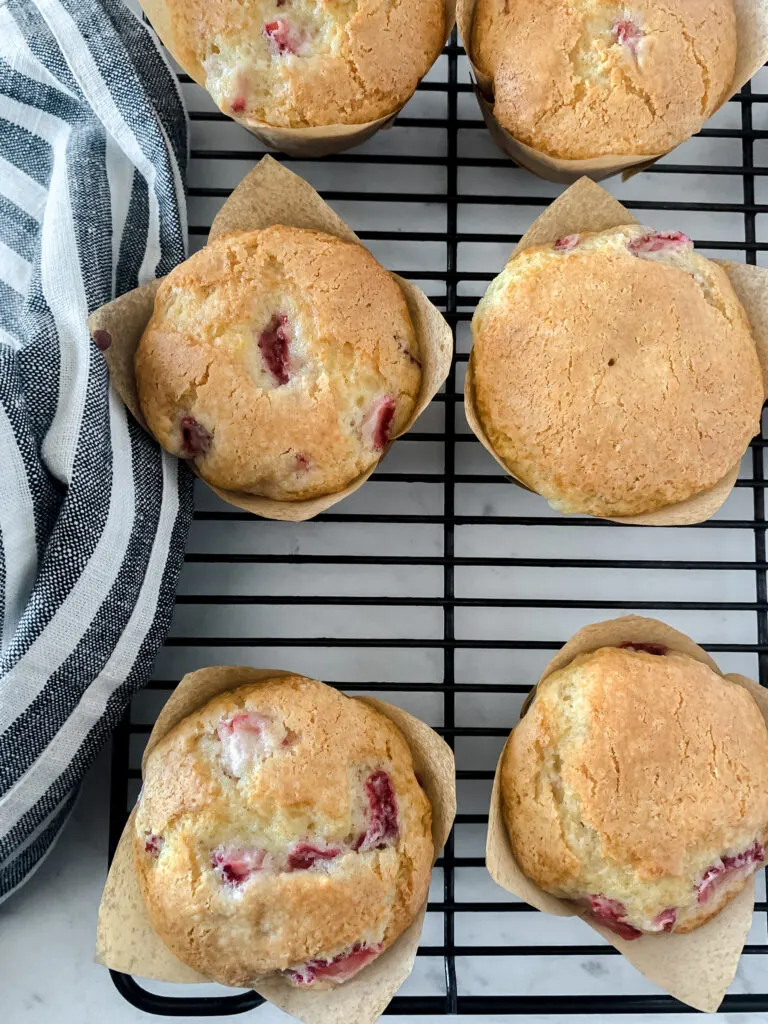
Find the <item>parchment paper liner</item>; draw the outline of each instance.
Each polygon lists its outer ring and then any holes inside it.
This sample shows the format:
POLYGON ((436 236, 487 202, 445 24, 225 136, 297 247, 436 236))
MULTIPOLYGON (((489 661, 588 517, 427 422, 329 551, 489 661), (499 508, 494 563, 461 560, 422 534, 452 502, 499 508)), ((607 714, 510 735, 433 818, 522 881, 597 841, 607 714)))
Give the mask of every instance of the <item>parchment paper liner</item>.
MULTIPOLYGON (((359 244, 363 244, 308 183, 269 156, 265 156, 235 189, 215 217, 209 235, 209 241, 233 231, 259 229, 275 224, 318 230, 359 244)), ((111 344, 104 354, 114 386, 141 426, 148 430, 138 402, 134 366, 134 355, 144 329, 152 313, 159 279, 143 285, 99 308, 87 319, 91 334, 100 329, 111 335, 111 344)), ((393 274, 404 295, 419 343, 422 372, 420 391, 412 414, 400 436, 409 431, 445 381, 451 366, 453 343, 451 329, 423 292, 410 282, 393 274)), ((377 467, 378 461, 343 489, 331 494, 299 501, 283 501, 211 487, 218 496, 228 503, 264 518, 296 522, 311 519, 354 492, 370 477, 377 467)), ((391 441, 382 454, 382 459, 391 446, 391 441)))
MULTIPOLYGON (((584 176, 551 203, 533 223, 513 251, 512 255, 534 245, 549 243, 569 234, 604 230, 638 221, 622 204, 596 183, 584 176)), ((716 260, 726 273, 748 316, 763 374, 764 386, 768 394, 768 269, 722 260, 716 260)), ((667 526, 688 525, 708 520, 723 505, 735 485, 741 461, 713 487, 686 500, 655 511, 622 517, 599 517, 626 524, 667 526)), ((527 486, 516 478, 494 450, 483 428, 476 405, 473 372, 473 361, 470 353, 465 379, 464 394, 465 415, 471 430, 512 481, 529 490, 527 486)))
MULTIPOLYGON (((290 156, 303 157, 320 157, 346 150, 365 141, 381 128, 390 127, 403 106, 376 120, 353 125, 343 124, 302 128, 279 127, 227 112, 227 116, 245 128, 267 145, 290 156)), ((205 71, 198 62, 186 64, 180 59, 175 42, 171 19, 166 0, 140 0, 141 5, 155 31, 174 59, 196 83, 205 89, 205 71)), ((455 24, 455 0, 445 0, 446 33, 444 38, 447 43, 455 24)))
MULTIPOLYGON (((716 1011, 735 974, 739 958, 752 921, 754 901, 754 880, 714 918, 688 935, 659 934, 626 941, 587 917, 576 905, 546 893, 523 874, 512 852, 501 809, 500 774, 503 751, 497 766, 492 790, 486 848, 486 864, 491 877, 503 888, 541 911, 559 916, 579 916, 622 954, 647 978, 684 1003, 707 1012, 716 1011)), ((627 640, 661 644, 695 658, 722 675, 714 660, 688 637, 660 621, 637 616, 629 616, 590 625, 577 632, 547 665, 539 682, 571 662, 577 655, 606 646, 615 646, 627 640)), ((768 723, 768 693, 756 683, 740 675, 730 674, 723 677, 749 689, 768 723)), ((535 687, 522 707, 521 718, 526 713, 535 693, 535 687)))
MULTIPOLYGON (((97 932, 96 961, 113 970, 172 983, 195 983, 211 981, 178 960, 153 930, 147 918, 136 875, 131 840, 135 810, 126 824, 113 859, 99 909, 97 932)), ((307 1024, 373 1024, 412 970, 426 912, 426 903, 414 921, 392 946, 354 978, 331 991, 319 992, 294 988, 280 977, 262 981, 253 988, 263 997, 307 1024)), ((370 697, 353 698, 369 704, 394 722, 402 732, 411 750, 415 771, 431 802, 435 860, 447 840, 455 815, 456 805, 454 756, 445 741, 426 724, 397 707, 370 697)), ((184 676, 161 711, 152 730, 142 760, 142 770, 152 749, 177 723, 218 694, 245 684, 295 674, 281 670, 263 670, 234 666, 204 668, 184 676)))
MULTIPOLYGON (((675 148, 655 154, 618 157, 614 155, 588 159, 558 159, 536 150, 516 139, 498 122, 493 113, 493 88, 491 79, 480 72, 473 62, 470 54, 471 28, 476 0, 457 0, 456 15, 460 35, 475 78, 474 90, 486 124, 497 145, 518 164, 540 177, 560 183, 570 184, 585 174, 597 181, 622 171, 625 178, 644 169, 675 148)), ((736 66, 732 83, 723 103, 727 103, 756 73, 768 59, 768 0, 733 0, 736 15, 737 45, 736 66)))

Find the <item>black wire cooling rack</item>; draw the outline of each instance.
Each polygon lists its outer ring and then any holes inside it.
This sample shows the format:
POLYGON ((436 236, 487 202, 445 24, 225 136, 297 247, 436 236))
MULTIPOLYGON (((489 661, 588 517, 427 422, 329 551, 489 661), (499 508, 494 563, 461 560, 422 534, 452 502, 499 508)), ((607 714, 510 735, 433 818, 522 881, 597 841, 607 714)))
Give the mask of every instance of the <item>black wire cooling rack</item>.
MULTIPOLYGON (((579 922, 542 916, 498 890, 484 874, 483 843, 493 765, 529 688, 552 653, 583 623, 630 612, 658 615, 704 642, 725 670, 742 671, 768 685, 768 601, 766 586, 764 435, 753 440, 735 491, 717 517, 699 526, 672 531, 623 527, 598 520, 557 517, 542 500, 506 483, 464 425, 461 390, 468 349, 468 324, 476 301, 526 226, 561 189, 518 170, 490 142, 471 93, 466 60, 454 39, 393 128, 352 152, 318 161, 284 160, 310 180, 389 267, 420 283, 456 330, 457 356, 444 391, 363 490, 311 524, 268 524, 218 503, 201 489, 172 631, 149 690, 139 695, 114 738, 110 839, 113 851, 138 789, 140 752, 157 711, 182 673, 209 663, 245 663, 304 671, 353 692, 375 693, 402 705, 436 726, 457 751, 459 800, 456 827, 437 866, 416 970, 386 1012, 399 1015, 679 1013, 687 1008, 647 984, 579 922)), ((768 97, 747 87, 690 142, 631 182, 606 183, 640 218, 655 226, 681 227, 710 255, 756 263, 768 245, 759 239, 768 167, 768 97)), ((192 248, 203 244, 215 210, 262 151, 257 141, 215 110, 203 91, 179 75, 191 111, 190 236, 192 248)), ((122 996, 146 1012, 178 1016, 215 1016, 250 1010, 262 1002, 255 993, 161 986, 112 972, 122 996)), ((759 973, 768 950, 763 880, 739 980, 723 1011, 768 1011, 768 983, 759 973)))

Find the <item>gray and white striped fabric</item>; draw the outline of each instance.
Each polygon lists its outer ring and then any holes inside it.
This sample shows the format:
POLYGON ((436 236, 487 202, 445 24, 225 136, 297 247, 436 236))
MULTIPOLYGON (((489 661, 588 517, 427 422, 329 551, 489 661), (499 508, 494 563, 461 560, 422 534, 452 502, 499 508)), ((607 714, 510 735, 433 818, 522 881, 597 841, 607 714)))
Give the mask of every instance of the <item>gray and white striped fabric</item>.
POLYGON ((0 0, 0 629, 0 899, 12 892, 40 864, 69 816, 81 777, 134 692, 147 678, 167 631, 191 513, 192 476, 184 465, 159 450, 129 416, 109 385, 105 366, 85 327, 87 314, 114 296, 167 272, 184 257, 186 231, 183 181, 187 158, 187 124, 176 80, 147 30, 119 0, 0 0))

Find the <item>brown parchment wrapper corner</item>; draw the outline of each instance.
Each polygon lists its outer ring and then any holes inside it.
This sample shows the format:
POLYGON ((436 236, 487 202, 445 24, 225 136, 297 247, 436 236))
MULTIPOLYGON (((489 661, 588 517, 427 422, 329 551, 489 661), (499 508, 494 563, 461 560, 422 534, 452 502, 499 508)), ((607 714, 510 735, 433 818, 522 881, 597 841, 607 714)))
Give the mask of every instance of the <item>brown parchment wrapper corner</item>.
MULTIPOLYGON (((320 157, 344 151, 366 141, 380 129, 390 128, 402 107, 373 121, 356 124, 340 124, 302 128, 281 127, 232 114, 227 116, 250 132, 266 145, 289 156, 302 157, 320 157)), ((140 4, 157 35, 176 61, 197 84, 205 90, 205 75, 203 67, 198 63, 185 64, 180 58, 173 30, 173 23, 168 0, 140 0, 140 4)), ((449 39, 456 21, 455 0, 445 0, 445 40, 449 39)))
MULTIPOLYGON (((502 750, 493 781, 486 847, 486 865, 493 880, 503 888, 541 911, 560 916, 582 916, 586 923, 618 950, 647 978, 684 1003, 703 1011, 715 1013, 733 979, 753 916, 754 880, 712 920, 688 935, 661 934, 625 941, 587 917, 573 904, 546 893, 524 875, 514 857, 503 820, 500 785, 500 770, 504 754, 502 750)), ((688 637, 660 621, 637 616, 629 616, 590 625, 576 633, 547 666, 539 682, 571 662, 577 655, 606 646, 615 646, 627 640, 661 644, 694 657, 722 675, 714 660, 688 637)), ((723 677, 749 689, 768 724, 768 693, 756 683, 742 676, 730 674, 723 677)), ((521 717, 528 709, 530 698, 522 708, 521 717)))
MULTIPOLYGON (((532 224, 513 251, 512 255, 534 245, 550 243, 569 234, 606 230, 623 225, 638 223, 636 218, 614 197, 588 177, 583 177, 552 202, 532 224)), ((725 271, 748 317, 762 369, 765 390, 768 395, 768 269, 734 262, 717 260, 725 271)), ((675 526, 695 524, 710 519, 724 503, 733 489, 739 474, 740 461, 717 485, 684 501, 656 511, 623 517, 607 517, 618 523, 646 526, 675 526)), ((472 357, 470 353, 464 384, 464 408, 467 421, 471 430, 512 481, 528 489, 521 481, 517 480, 495 451, 483 427, 476 405, 472 357)))
MULTIPOLYGON (((202 983, 210 980, 179 961, 152 929, 145 910, 134 866, 132 839, 134 811, 127 822, 113 859, 99 909, 96 950, 96 961, 117 971, 171 983, 202 983)), ((396 942, 354 978, 333 990, 320 992, 295 988, 279 977, 260 982, 253 987, 262 997, 307 1024, 373 1024, 412 970, 426 912, 426 905, 396 942)), ((443 739, 424 723, 397 707, 376 699, 357 697, 391 719, 404 735, 413 756, 414 769, 429 798, 432 808, 432 832, 436 860, 450 833, 456 810, 454 755, 443 739)), ((185 675, 158 716, 148 741, 143 760, 153 748, 177 723, 220 693, 250 683, 293 674, 285 671, 231 666, 205 668, 185 675)))
MULTIPOLYGON (((362 245, 355 234, 335 213, 306 181, 284 167, 270 156, 264 156, 232 193, 213 220, 209 241, 232 231, 255 230, 278 224, 321 231, 362 245)), ((134 355, 144 329, 153 312, 154 298, 160 282, 156 280, 143 285, 99 308, 87 319, 90 332, 106 331, 112 339, 104 354, 112 382, 128 408, 143 428, 148 429, 139 407, 134 368, 134 355)), ((422 372, 420 391, 410 419, 399 436, 409 431, 447 378, 453 354, 453 341, 450 327, 423 292, 410 282, 392 274, 404 295, 419 344, 422 372)), ((305 521, 323 512, 360 488, 376 469, 381 459, 343 489, 334 493, 300 501, 284 501, 210 487, 225 502, 264 518, 296 522, 305 521)), ((383 459, 391 446, 391 442, 382 455, 383 459)))
MULTIPOLYGON (((485 122, 496 144, 518 164, 541 178, 560 183, 571 184, 584 174, 598 181, 622 171, 625 179, 645 169, 668 152, 647 155, 609 156, 587 159, 558 159, 538 151, 516 139, 494 118, 492 81, 475 66, 471 56, 471 32, 476 0, 457 0, 456 17, 458 28, 475 80, 474 90, 485 122)), ((730 100, 756 73, 768 59, 768 0, 733 0, 736 15, 737 45, 736 65, 732 82, 722 105, 730 100)))

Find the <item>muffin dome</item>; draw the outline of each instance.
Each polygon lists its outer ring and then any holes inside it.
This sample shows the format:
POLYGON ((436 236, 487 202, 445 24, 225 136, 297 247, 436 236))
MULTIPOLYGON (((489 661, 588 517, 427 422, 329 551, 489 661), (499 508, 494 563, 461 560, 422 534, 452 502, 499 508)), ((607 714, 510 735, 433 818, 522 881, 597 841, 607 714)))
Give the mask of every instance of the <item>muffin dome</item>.
POLYGON ((171 272, 158 288, 154 311, 138 346, 135 363, 139 401, 151 432, 169 452, 193 460, 199 476, 214 486, 285 500, 296 500, 339 491, 379 460, 390 439, 406 428, 422 381, 418 345, 403 293, 396 281, 362 246, 314 231, 276 226, 259 231, 235 233, 214 241, 171 272))
POLYGON ((763 399, 761 370, 749 323, 723 269, 695 252, 689 239, 679 232, 656 232, 633 224, 603 232, 565 237, 552 244, 530 247, 513 256, 482 298, 473 317, 472 377, 478 414, 492 447, 515 476, 561 511, 611 517, 639 514, 680 502, 714 486, 737 464, 758 428, 763 399))
POLYGON ((678 0, 672 5, 646 0, 633 0, 629 6, 610 0, 579 0, 566 4, 558 0, 476 0, 470 48, 475 65, 493 83, 494 115, 501 125, 518 140, 559 160, 612 156, 661 154, 694 134, 727 96, 734 75, 736 52, 736 28, 732 0, 678 0))
POLYGON ((345 981, 396 941, 426 901, 433 854, 430 805, 415 776, 409 748, 397 727, 379 712, 316 681, 294 675, 241 687, 215 698, 174 727, 151 752, 145 764, 143 793, 135 816, 134 847, 139 882, 153 928, 181 961, 214 980, 239 987, 279 972, 294 985, 326 988, 345 981))
POLYGON ((532 706, 511 734, 501 762, 502 811, 515 856, 523 871, 545 891, 582 904, 601 923, 628 940, 646 932, 690 932, 717 914, 765 862, 768 837, 768 729, 754 700, 746 689, 717 675, 708 666, 663 646, 628 643, 619 648, 603 648, 580 656, 539 683, 532 706))
POLYGON ((365 123, 392 114, 403 105, 440 54, 447 31, 444 0, 403 0, 396 4, 383 4, 373 0, 328 0, 320 4, 294 0, 164 0, 171 45, 179 60, 200 79, 224 113, 283 128, 365 123))

